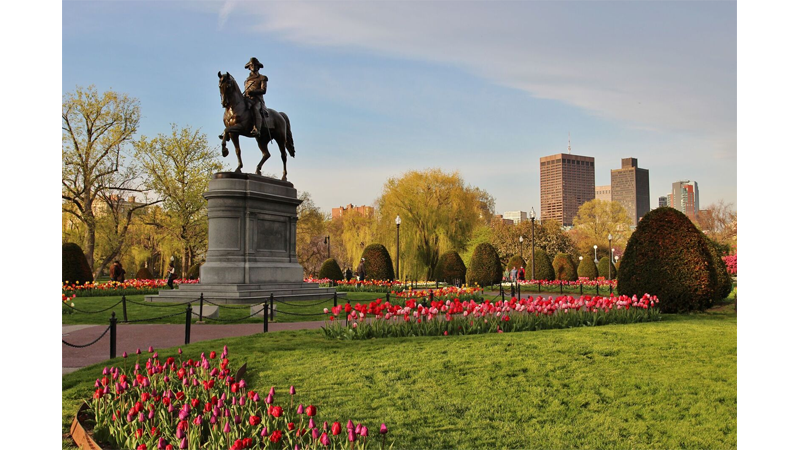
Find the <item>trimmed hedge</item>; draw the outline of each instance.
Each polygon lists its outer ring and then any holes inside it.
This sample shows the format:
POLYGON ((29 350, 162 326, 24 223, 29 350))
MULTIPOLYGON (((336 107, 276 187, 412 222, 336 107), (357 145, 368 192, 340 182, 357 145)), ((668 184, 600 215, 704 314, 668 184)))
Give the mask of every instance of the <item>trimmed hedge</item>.
POLYGON ((502 281, 503 271, 499 256, 495 248, 490 243, 480 243, 475 249, 470 259, 470 265, 466 273, 467 283, 471 285, 476 284, 482 286, 490 285, 498 283, 502 281))
POLYGON ((393 281, 395 277, 394 270, 390 256, 386 248, 382 244, 371 244, 364 249, 362 256, 365 260, 364 266, 365 272, 365 280, 393 281))
MULTIPOLYGON (((143 267, 137 271, 135 278, 138 279, 143 279, 150 280, 154 279, 153 275, 150 271, 149 269, 143 267)), ((177 273, 177 267, 176 269, 176 275, 177 273)))
POLYGON ((80 246, 74 243, 64 243, 62 246, 62 282, 70 284, 82 284, 93 281, 93 276, 92 271, 88 264, 87 260, 80 246))
POLYGON ((617 271, 615 265, 611 263, 611 277, 609 278, 609 257, 605 256, 600 259, 597 266, 598 270, 598 276, 608 279, 615 279, 617 275, 617 271))
POLYGON ((578 278, 579 277, 587 278, 591 280, 596 280, 598 276, 598 268, 591 257, 584 257, 580 262, 577 269, 578 278))
POLYGON ((323 262, 319 272, 319 279, 329 279, 335 281, 339 281, 345 279, 342 271, 337 262, 334 258, 329 258, 323 262))
POLYGON ((434 280, 452 285, 456 284, 458 281, 465 282, 467 269, 460 255, 455 250, 450 250, 441 255, 434 269, 434 280))
POLYGON ((551 281, 555 279, 555 274, 551 260, 545 250, 541 249, 536 249, 534 254, 535 260, 535 267, 531 267, 530 263, 526 268, 526 273, 529 274, 533 273, 535 268, 535 277, 530 279, 536 280, 551 281))
POLYGON ((553 268, 556 280, 567 281, 577 281, 577 271, 574 263, 569 255, 565 253, 558 253, 553 260, 553 268))
POLYGON ((732 280, 727 270, 727 267, 723 259, 720 246, 703 234, 707 244, 712 254, 713 268, 716 280, 716 287, 714 300, 720 300, 726 298, 732 290, 732 280))
POLYGON ((621 259, 618 276, 618 292, 622 295, 641 295, 648 293, 658 297, 660 309, 666 313, 672 313, 706 309, 723 290, 718 287, 718 277, 715 268, 716 253, 709 249, 704 235, 684 214, 670 207, 661 207, 646 213, 639 222, 626 247, 624 258, 621 259))

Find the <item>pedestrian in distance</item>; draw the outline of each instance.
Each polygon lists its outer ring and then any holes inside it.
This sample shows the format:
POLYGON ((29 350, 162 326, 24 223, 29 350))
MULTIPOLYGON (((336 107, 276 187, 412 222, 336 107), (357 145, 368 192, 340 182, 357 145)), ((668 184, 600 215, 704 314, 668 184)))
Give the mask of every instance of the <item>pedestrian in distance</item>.
POLYGON ((348 283, 352 278, 353 274, 351 269, 348 266, 345 271, 345 278, 348 283))
POLYGON ((504 270, 503 277, 503 281, 509 281, 510 272, 507 268, 504 270))
POLYGON ((518 280, 525 280, 525 271, 524 267, 520 267, 520 268, 517 275, 518 280))
POLYGON ((364 281, 366 276, 364 264, 365 264, 365 258, 361 258, 361 260, 357 268, 356 274, 359 282, 363 282, 364 281))
POLYGON ((511 271, 510 276, 511 274, 511 281, 512 283, 516 282, 517 278, 517 270, 516 266, 514 266, 511 271))
POLYGON ((169 289, 174 289, 173 282, 174 284, 175 275, 175 271, 174 262, 170 262, 169 267, 167 271, 167 285, 171 288, 169 289))

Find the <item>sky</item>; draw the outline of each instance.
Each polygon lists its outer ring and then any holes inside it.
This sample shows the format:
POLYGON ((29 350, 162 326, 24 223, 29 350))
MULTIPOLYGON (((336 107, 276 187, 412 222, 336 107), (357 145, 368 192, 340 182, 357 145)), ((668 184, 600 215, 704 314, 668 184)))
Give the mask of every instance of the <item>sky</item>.
MULTIPOLYGON (((692 180, 698 182, 701 209, 720 200, 737 205, 737 4, 731 1, 705 2, 384 1, 248 2, 230 1, 178 2, 135 1, 90 2, 69 0, 62 3, 62 95, 87 85, 126 93, 141 100, 142 116, 138 136, 170 132, 171 123, 201 129, 216 150, 223 127, 217 72, 230 72, 242 85, 249 72, 243 65, 255 55, 265 67, 260 72, 269 77, 266 106, 288 114, 298 155, 288 161, 288 178, 299 191, 307 191, 323 212, 345 204, 374 204, 386 180, 409 171, 435 167, 459 172, 467 183, 485 190, 496 199, 496 212, 540 209, 538 158, 561 152, 595 157, 596 185, 610 185, 610 170, 620 168, 622 158, 633 157, 650 173, 650 203, 653 208, 676 180, 692 180)), ((253 172, 261 155, 253 139, 242 140, 244 171, 253 172)), ((263 172, 278 175, 283 171, 275 143, 263 172)), ((235 168, 234 154, 222 161, 235 168)))

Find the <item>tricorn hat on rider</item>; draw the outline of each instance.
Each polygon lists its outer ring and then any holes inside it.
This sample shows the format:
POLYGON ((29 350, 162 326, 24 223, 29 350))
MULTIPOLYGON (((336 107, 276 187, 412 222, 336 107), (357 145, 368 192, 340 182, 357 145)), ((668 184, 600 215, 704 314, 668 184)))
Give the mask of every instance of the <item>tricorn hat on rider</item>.
POLYGON ((245 66, 246 69, 249 69, 257 67, 259 69, 265 67, 260 63, 257 58, 253 57, 252 57, 245 66))

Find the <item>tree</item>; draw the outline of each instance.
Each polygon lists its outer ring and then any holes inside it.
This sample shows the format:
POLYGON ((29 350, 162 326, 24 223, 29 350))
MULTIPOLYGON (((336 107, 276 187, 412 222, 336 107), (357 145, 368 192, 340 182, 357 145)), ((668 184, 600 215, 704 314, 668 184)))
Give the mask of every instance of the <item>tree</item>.
POLYGON ((187 127, 180 129, 173 123, 171 135, 158 134, 153 140, 143 137, 134 143, 135 153, 140 163, 142 172, 148 175, 148 188, 163 198, 165 208, 169 221, 157 225, 169 230, 172 237, 180 243, 183 253, 181 274, 187 273, 199 248, 206 248, 208 225, 206 213, 206 202, 202 194, 206 191, 212 174, 221 170, 223 166, 218 156, 208 144, 206 135, 187 127))
POLYGON ((710 239, 719 244, 718 250, 726 249, 726 253, 734 250, 737 245, 737 213, 733 208, 732 204, 720 200, 702 210, 701 210, 695 223, 700 230, 710 239))
POLYGON ((118 171, 128 142, 132 139, 138 128, 140 117, 139 100, 110 90, 99 95, 93 85, 87 88, 77 87, 75 92, 66 94, 62 101, 62 187, 63 211, 74 216, 84 224, 83 250, 90 267, 94 267, 95 236, 97 227, 94 208, 97 196, 110 187, 113 181, 111 176, 118 171))
POLYGON ((578 252, 583 255, 594 254, 594 245, 598 246, 598 256, 610 254, 610 250, 607 246, 609 233, 613 236, 612 245, 617 253, 623 251, 631 233, 630 227, 632 223, 624 207, 620 203, 595 199, 583 204, 579 209, 578 214, 575 218, 573 232, 578 252))
MULTIPOLYGON (((521 254, 526 260, 531 258, 531 225, 529 221, 521 221, 517 224, 509 224, 496 219, 491 222, 489 242, 496 248, 501 260, 505 265, 514 254, 521 254), (521 245, 519 240, 520 236, 524 238, 521 245)), ((534 228, 536 248, 543 248, 552 259, 558 253, 576 254, 574 244, 567 234, 563 231, 559 223, 555 221, 549 220, 542 223, 535 223, 534 228)))
POLYGON ((399 178, 390 178, 384 185, 383 192, 378 201, 378 235, 380 241, 388 244, 387 248, 396 250, 395 234, 396 230, 395 218, 399 215, 402 221, 400 229, 401 252, 401 263, 406 272, 431 280, 440 254, 447 250, 464 251, 477 225, 488 222, 494 211, 494 199, 485 191, 466 185, 458 172, 446 173, 439 169, 428 169, 424 171, 409 171, 399 178))
POLYGON ((324 243, 325 224, 326 218, 325 214, 315 205, 308 192, 302 192, 299 198, 304 201, 298 207, 298 218, 296 230, 297 242, 296 248, 298 261, 303 267, 306 276, 312 276, 318 273, 322 264, 327 257, 327 247, 324 243))

